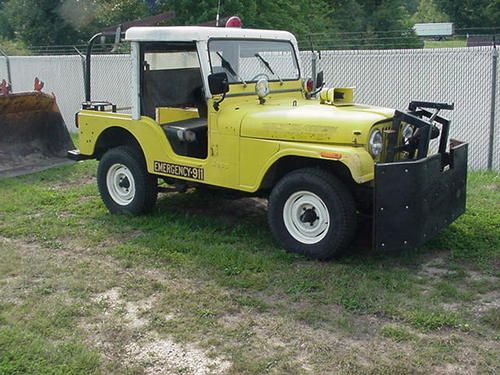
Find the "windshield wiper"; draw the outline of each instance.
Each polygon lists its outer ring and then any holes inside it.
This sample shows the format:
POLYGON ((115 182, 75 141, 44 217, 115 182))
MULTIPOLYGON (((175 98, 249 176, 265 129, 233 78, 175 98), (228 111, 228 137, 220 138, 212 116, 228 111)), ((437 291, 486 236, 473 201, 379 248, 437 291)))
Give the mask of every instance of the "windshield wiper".
POLYGON ((216 54, 220 57, 222 65, 223 68, 229 72, 232 76, 241 81, 244 85, 245 86, 247 86, 247 84, 235 71, 229 62, 225 59, 224 58, 220 52, 216 52, 216 54))
POLYGON ((271 73, 271 74, 276 75, 276 76, 279 80, 281 85, 283 85, 283 81, 279 75, 273 71, 273 70, 268 62, 258 53, 256 53, 255 56, 256 57, 260 59, 266 67, 271 73))

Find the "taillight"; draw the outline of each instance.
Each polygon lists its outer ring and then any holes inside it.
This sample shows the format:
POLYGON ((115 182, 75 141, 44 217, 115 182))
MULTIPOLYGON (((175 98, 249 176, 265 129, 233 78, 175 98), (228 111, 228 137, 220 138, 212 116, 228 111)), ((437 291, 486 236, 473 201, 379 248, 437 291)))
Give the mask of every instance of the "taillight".
POLYGON ((308 78, 306 82, 305 83, 305 89, 307 93, 309 93, 313 91, 314 87, 314 83, 312 79, 313 78, 308 78))

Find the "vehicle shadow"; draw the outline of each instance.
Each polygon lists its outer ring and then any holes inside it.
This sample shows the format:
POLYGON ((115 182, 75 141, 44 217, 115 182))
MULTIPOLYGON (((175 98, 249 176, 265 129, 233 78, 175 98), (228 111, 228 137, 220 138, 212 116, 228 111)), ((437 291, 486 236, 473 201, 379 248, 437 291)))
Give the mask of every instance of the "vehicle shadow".
MULTIPOLYGON (((242 241, 252 241, 252 236, 258 235, 260 240, 264 235, 277 251, 281 248, 275 243, 269 230, 267 222, 267 199, 261 198, 241 198, 228 197, 219 192, 197 191, 193 189, 184 194, 172 193, 163 194, 159 199, 157 209, 158 213, 169 212, 194 218, 199 224, 211 226, 215 225, 246 228, 254 234, 245 237, 242 241)), ((365 217, 359 217, 358 226, 351 246, 333 259, 332 261, 338 263, 376 263, 393 264, 399 267, 403 264, 415 264, 418 260, 431 256, 436 252, 427 246, 417 249, 411 249, 403 251, 374 252, 372 248, 372 219, 365 217)), ((298 256, 297 261, 306 259, 298 256)))
POLYGON ((261 221, 266 226, 267 204, 267 200, 263 198, 246 198, 226 196, 223 192, 199 191, 193 189, 183 194, 175 193, 167 193, 160 196, 158 202, 158 211, 176 211, 191 215, 197 215, 213 219, 223 224, 244 224, 246 219, 251 219, 256 222, 261 221))

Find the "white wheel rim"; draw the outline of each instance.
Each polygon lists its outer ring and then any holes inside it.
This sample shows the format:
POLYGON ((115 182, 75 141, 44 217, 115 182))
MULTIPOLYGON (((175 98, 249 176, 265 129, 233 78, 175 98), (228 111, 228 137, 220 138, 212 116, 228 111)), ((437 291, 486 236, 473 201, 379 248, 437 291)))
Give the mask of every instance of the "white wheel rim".
POLYGON ((327 235, 330 224, 330 217, 328 209, 326 205, 320 197, 313 193, 308 191, 299 191, 291 195, 285 203, 283 210, 283 217, 285 226, 291 236, 296 240, 305 244, 314 244, 319 242, 327 235))
POLYGON ((129 168, 122 164, 114 164, 107 170, 106 181, 107 187, 110 197, 118 204, 124 206, 128 205, 133 200, 136 191, 134 178, 129 168))

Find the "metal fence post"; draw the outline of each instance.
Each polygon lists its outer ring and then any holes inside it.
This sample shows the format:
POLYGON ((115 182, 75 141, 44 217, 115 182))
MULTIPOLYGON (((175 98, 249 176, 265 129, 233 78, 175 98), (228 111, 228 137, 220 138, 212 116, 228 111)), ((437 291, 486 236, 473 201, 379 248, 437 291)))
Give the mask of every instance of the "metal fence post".
POLYGON ((491 98, 491 103, 490 126, 489 139, 488 162, 487 170, 492 170, 493 166, 494 137, 495 123, 496 94, 497 88, 497 72, 498 56, 498 52, 496 46, 495 40, 493 41, 492 62, 492 75, 491 98))
POLYGON ((6 52, 2 49, 0 49, 0 54, 4 56, 6 60, 7 76, 8 83, 11 91, 12 93, 12 83, 10 66, 10 62, 9 57, 6 52))

